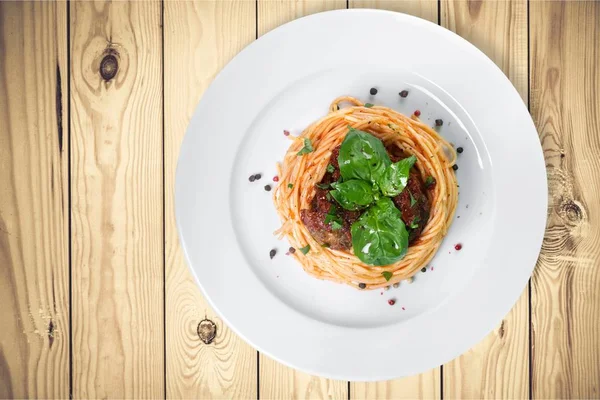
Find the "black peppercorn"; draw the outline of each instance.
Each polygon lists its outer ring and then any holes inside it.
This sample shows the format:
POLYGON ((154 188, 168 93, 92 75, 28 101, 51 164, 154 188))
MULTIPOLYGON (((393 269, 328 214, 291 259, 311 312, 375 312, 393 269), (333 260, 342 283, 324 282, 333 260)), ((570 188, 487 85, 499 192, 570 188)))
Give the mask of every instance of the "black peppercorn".
POLYGON ((366 284, 364 283, 359 283, 359 285, 358 285, 360 289, 364 289, 366 288, 366 284))
POLYGON ((370 94, 372 95, 376 95, 378 91, 376 88, 371 88, 370 90, 370 94))
POLYGON ((452 168, 454 171, 458 170, 458 165, 456 164, 455 163, 452 167, 452 168))
POLYGON ((272 249, 269 254, 271 260, 272 259, 273 259, 276 254, 276 249, 272 249))
POLYGON ((399 93, 400 97, 405 98, 407 97, 409 92, 407 90, 403 90, 399 93))

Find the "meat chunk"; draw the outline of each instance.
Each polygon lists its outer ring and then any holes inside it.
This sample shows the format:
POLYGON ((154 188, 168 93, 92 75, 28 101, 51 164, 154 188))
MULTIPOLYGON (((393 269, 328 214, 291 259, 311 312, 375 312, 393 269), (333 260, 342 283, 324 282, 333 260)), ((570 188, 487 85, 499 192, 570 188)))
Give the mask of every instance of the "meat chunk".
POLYGON ((424 185, 418 173, 412 170, 405 188, 401 193, 393 198, 393 202, 401 212, 401 217, 409 233, 409 243, 414 242, 420 235, 429 218, 430 207, 430 203, 425 190, 424 185))
POLYGON ((352 247, 352 241, 350 229, 353 222, 357 220, 360 215, 359 211, 351 211, 345 210, 334 204, 335 200, 329 201, 327 198, 327 191, 317 187, 316 193, 311 203, 311 209, 301 210, 300 215, 302 221, 314 238, 321 244, 337 250, 348 249, 352 247), (325 222, 330 211, 335 214, 337 221, 341 222, 341 227, 338 229, 334 229, 333 224, 325 222))

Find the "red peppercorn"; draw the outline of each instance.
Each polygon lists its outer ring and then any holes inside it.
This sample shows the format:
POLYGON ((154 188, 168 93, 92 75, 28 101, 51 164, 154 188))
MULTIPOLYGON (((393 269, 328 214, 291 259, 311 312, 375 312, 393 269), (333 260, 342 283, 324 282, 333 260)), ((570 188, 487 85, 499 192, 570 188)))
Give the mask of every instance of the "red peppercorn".
POLYGON ((278 176, 274 176, 273 179, 274 182, 278 182, 279 181, 279 177, 278 176))
POLYGON ((284 130, 283 132, 285 136, 289 136, 290 134, 291 133, 287 130, 284 130))
POLYGON ((392 306, 395 304, 395 300, 393 299, 389 299, 388 302, 389 305, 392 306))
POLYGON ((420 110, 415 110, 414 113, 415 116, 418 117, 422 114, 421 113, 420 110))
POLYGON ((456 244, 454 248, 458 251, 462 249, 462 244, 458 243, 459 244, 456 244))

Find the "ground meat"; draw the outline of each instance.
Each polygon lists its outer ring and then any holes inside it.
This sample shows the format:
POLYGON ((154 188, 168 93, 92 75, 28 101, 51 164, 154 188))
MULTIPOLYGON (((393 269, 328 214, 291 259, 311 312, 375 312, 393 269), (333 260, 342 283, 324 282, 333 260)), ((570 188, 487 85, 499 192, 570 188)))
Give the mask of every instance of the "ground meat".
POLYGON ((429 218, 430 204, 422 181, 418 173, 413 169, 410 174, 406 188, 399 195, 394 197, 393 201, 396 206, 401 212, 401 217, 405 224, 409 233, 409 243, 414 242, 420 235, 425 225, 429 218))
MULTIPOLYGON (((362 211, 349 211, 344 209, 332 199, 327 198, 328 190, 317 187, 309 209, 301 210, 300 215, 301 219, 311 234, 321 245, 328 246, 334 249, 343 250, 352 248, 351 226, 361 215, 362 211), (341 229, 333 230, 331 225, 324 222, 333 204, 337 215, 342 223, 341 229)), ((393 198, 394 203, 401 212, 409 234, 409 243, 413 242, 421 234, 424 224, 428 221, 430 206, 429 201, 422 181, 418 173, 413 168, 406 187, 401 194, 393 198), (411 193, 414 199, 411 207, 411 193)), ((332 151, 330 163, 335 169, 332 173, 326 172, 320 183, 327 184, 338 181, 340 174, 338 160, 340 145, 332 151)), ((405 157, 399 148, 387 148, 391 161, 396 162, 405 157)))
POLYGON ((315 239, 321 244, 337 250, 348 249, 352 247, 352 242, 350 228, 353 222, 357 220, 360 215, 360 211, 348 211, 335 204, 335 200, 331 201, 327 200, 327 190, 316 188, 316 192, 311 204, 311 209, 301 210, 300 215, 302 221, 315 239), (335 213, 339 218, 342 223, 342 227, 337 230, 333 230, 331 224, 325 223, 327 216, 333 204, 335 208, 335 213))

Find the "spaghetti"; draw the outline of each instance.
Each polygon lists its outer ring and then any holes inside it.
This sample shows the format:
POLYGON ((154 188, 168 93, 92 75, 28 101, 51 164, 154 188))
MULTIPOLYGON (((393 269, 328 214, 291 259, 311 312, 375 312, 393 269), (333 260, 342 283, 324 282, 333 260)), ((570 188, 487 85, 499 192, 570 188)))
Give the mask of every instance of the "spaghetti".
POLYGON ((282 162, 278 167, 280 184, 274 190, 273 198, 276 209, 283 225, 275 232, 280 238, 286 236, 292 246, 298 249, 309 248, 309 252, 297 251, 292 254, 307 273, 317 278, 343 283, 362 289, 374 289, 383 287, 411 277, 432 259, 440 245, 452 221, 458 200, 458 189, 455 175, 452 168, 456 160, 456 153, 452 146, 435 131, 414 117, 409 118, 389 108, 380 106, 365 107, 363 103, 352 97, 344 96, 333 100, 328 114, 308 127, 297 137, 289 136, 293 141, 282 162), (383 141, 386 146, 396 146, 409 155, 413 155, 418 159, 414 167, 424 180, 431 175, 435 180, 435 186, 427 191, 431 206, 429 219, 419 237, 410 245, 404 258, 392 264, 384 266, 366 265, 351 252, 322 247, 312 236, 300 218, 300 210, 307 209, 315 192, 315 186, 325 173, 333 149, 342 143, 350 127, 369 133, 383 141), (314 151, 298 156, 306 138, 311 140, 314 151), (350 103, 350 107, 340 107, 340 103, 350 103))

